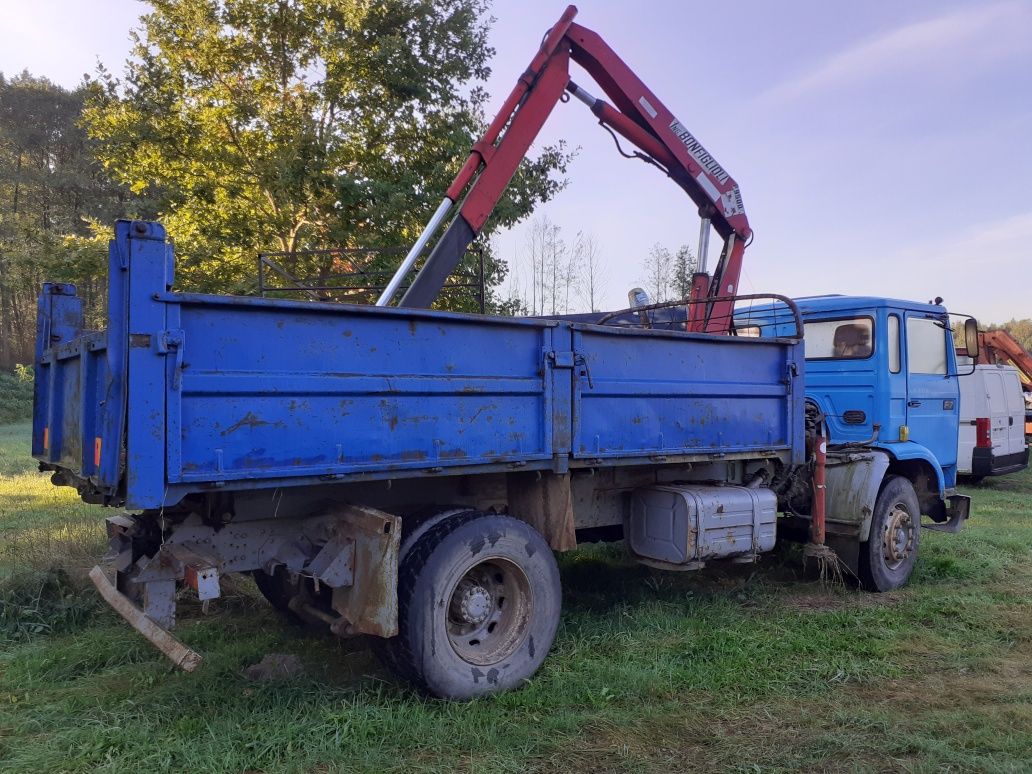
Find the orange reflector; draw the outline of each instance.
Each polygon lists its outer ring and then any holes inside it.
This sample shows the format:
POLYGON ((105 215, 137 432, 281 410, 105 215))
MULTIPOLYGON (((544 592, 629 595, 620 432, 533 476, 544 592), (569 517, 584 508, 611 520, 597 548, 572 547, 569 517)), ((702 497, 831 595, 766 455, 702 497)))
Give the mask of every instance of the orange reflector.
POLYGON ((94 445, 94 465, 99 468, 101 457, 102 441, 101 437, 96 437, 94 445))
POLYGON ((49 450, 49 428, 44 426, 43 437, 43 446, 44 450, 49 450))

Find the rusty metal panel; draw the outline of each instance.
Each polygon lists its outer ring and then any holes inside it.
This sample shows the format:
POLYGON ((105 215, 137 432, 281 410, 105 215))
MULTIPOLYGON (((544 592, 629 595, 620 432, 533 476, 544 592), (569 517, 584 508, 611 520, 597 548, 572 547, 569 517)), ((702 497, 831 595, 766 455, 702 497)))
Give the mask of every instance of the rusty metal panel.
POLYGON ((510 514, 527 522, 543 535, 553 550, 562 551, 575 549, 577 545, 570 477, 569 473, 557 474, 544 471, 512 474, 508 475, 508 505, 510 514))
POLYGON ((347 622, 346 632, 336 628, 337 633, 359 633, 385 637, 396 636, 398 629, 398 610, 397 587, 399 550, 401 537, 401 518, 375 509, 351 505, 341 513, 337 529, 337 535, 346 535, 354 541, 354 576, 352 585, 334 589, 332 600, 333 607, 347 622))

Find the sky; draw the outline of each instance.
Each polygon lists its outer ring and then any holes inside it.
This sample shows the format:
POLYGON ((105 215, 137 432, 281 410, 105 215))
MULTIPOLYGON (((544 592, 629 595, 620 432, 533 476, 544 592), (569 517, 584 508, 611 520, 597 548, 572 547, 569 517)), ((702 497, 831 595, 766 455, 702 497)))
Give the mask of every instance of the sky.
MULTIPOLYGON (((832 293, 880 295, 924 301, 940 295, 950 309, 994 323, 1032 315, 1032 0, 953 2, 949 0, 869 0, 858 2, 740 0, 721 4, 667 0, 581 0, 576 21, 598 33, 738 181, 755 238, 746 253, 740 292, 773 292, 793 296, 832 293)), ((653 245, 696 247, 699 221, 693 201, 661 173, 639 162, 623 159, 590 113, 576 100, 558 106, 539 138, 538 146, 564 139, 579 152, 567 174, 569 186, 540 210, 571 240, 581 230, 598 242, 604 268, 606 308, 625 307, 627 289, 644 281, 643 260, 653 245)), ((0 0, 0 71, 10 75, 24 69, 71 87, 99 61, 118 74, 129 49, 129 31, 147 5, 136 0, 0 0)), ((551 0, 494 0, 489 115, 499 106, 566 5, 551 0)), ((496 248, 525 277, 527 225, 496 236, 496 248)), ((574 64, 572 79, 601 97, 601 90, 574 64)))

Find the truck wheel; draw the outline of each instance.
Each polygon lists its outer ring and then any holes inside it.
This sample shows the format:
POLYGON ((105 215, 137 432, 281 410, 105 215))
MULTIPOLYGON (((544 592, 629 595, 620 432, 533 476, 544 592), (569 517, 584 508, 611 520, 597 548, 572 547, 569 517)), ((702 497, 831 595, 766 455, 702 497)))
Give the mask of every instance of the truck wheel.
POLYGON ((920 505, 913 487, 907 478, 896 476, 889 479, 877 498, 868 541, 860 546, 859 578, 864 588, 871 591, 884 592, 902 587, 907 583, 916 562, 920 538, 920 505))
POLYGON ((271 605, 288 620, 296 624, 315 625, 318 629, 325 625, 305 618, 293 611, 289 606, 291 599, 303 593, 308 602, 322 608, 327 612, 332 612, 332 588, 322 584, 317 590, 311 579, 292 574, 284 565, 278 565, 272 574, 259 570, 254 570, 252 574, 258 589, 271 605))
POLYGON ((295 621, 301 621, 288 607, 289 602, 292 597, 299 593, 300 589, 297 576, 291 583, 290 574, 286 567, 281 565, 276 567, 272 575, 262 570, 254 570, 252 574, 259 591, 275 609, 295 621))
POLYGON ((424 533, 403 558, 399 570, 399 634, 384 643, 388 665, 429 694, 446 699, 465 699, 517 687, 536 672, 553 643, 559 619, 561 600, 560 578, 554 555, 542 536, 526 523, 508 516, 472 512, 448 518, 424 533))

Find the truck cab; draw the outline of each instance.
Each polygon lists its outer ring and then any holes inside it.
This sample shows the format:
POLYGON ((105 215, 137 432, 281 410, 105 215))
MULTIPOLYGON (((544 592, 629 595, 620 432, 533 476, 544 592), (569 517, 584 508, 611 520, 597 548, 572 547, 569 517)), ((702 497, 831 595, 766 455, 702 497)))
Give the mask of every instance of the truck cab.
MULTIPOLYGON (((866 568, 879 567, 880 577, 866 577, 865 584, 884 590, 900 585, 903 570, 912 568, 920 532, 919 527, 958 532, 969 512, 970 499, 956 492, 960 414, 960 387, 958 365, 949 313, 943 306, 888 298, 830 295, 794 299, 803 320, 805 356, 804 389, 809 433, 826 443, 828 468, 826 493, 828 542, 862 579, 866 568), (919 511, 899 521, 900 510, 919 511), (890 492, 898 502, 894 505, 883 502, 890 492)), ((769 307, 736 318, 736 334, 763 337, 779 335, 778 309, 769 307)), ((965 343, 977 348, 977 324, 971 319, 962 327, 965 343)), ((804 528, 810 517, 805 506, 806 493, 800 493, 794 515, 804 528)))
POLYGON ((960 416, 960 389, 952 333, 947 312, 943 306, 876 297, 823 296, 796 300, 804 319, 807 400, 823 414, 830 444, 865 444, 886 450, 894 461, 924 468, 930 483, 942 496, 957 485, 957 444, 960 416))

